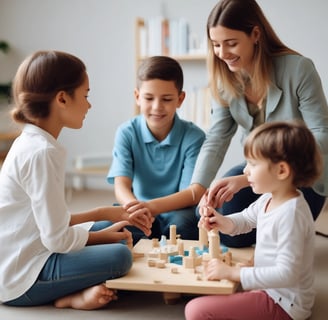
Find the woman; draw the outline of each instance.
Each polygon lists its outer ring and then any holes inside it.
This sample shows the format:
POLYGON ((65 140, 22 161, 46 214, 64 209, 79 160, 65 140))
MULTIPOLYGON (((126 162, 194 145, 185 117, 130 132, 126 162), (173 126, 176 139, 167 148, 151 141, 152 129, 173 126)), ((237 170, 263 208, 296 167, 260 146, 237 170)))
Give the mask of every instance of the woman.
MULTIPOLYGON (((314 135, 324 159, 324 174, 312 187, 304 188, 302 190, 311 210, 314 220, 318 216, 324 204, 325 198, 328 194, 328 109, 320 78, 312 61, 284 45, 275 33, 255 0, 222 0, 212 10, 207 20, 208 51, 208 62, 211 92, 213 97, 212 124, 198 157, 191 183, 200 184, 209 189, 200 202, 219 208, 221 213, 225 215, 240 211, 259 197, 253 193, 243 172, 244 163, 234 167, 226 173, 223 178, 212 182, 223 161, 231 140, 239 127, 241 127, 243 141, 252 129, 265 122, 296 119, 302 119, 314 135)), ((252 245, 255 241, 256 234, 254 229, 251 233, 232 238, 222 234, 221 242, 232 247, 240 247, 252 245)))

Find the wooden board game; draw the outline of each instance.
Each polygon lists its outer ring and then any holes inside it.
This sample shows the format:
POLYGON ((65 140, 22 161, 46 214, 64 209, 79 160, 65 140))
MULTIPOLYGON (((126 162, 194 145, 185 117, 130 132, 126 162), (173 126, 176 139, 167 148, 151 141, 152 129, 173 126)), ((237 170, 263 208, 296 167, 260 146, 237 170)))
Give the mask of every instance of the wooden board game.
MULTIPOLYGON (((229 294, 234 293, 237 289, 239 284, 228 280, 214 281, 202 280, 202 267, 190 268, 186 268, 182 265, 166 262, 160 267, 148 266, 149 257, 149 253, 152 249, 152 240, 142 239, 133 247, 134 260, 133 265, 129 273, 123 277, 106 281, 106 286, 113 289, 117 289, 143 291, 149 291, 169 293, 211 294, 229 294)), ((243 249, 228 248, 232 255, 232 263, 246 263, 253 258, 253 248, 241 248, 243 249)), ((191 247, 195 247, 199 246, 199 242, 190 240, 182 240, 184 246, 187 250, 191 247)))

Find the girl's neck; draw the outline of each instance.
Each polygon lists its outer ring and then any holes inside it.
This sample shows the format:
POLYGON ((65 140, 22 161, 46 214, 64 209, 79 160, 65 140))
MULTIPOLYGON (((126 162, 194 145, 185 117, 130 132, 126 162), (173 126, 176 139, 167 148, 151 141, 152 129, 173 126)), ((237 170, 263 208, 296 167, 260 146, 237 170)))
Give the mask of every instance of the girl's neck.
POLYGON ((265 211, 268 212, 278 207, 287 201, 291 199, 299 196, 299 193, 295 187, 291 187, 290 189, 284 190, 280 190, 276 192, 272 192, 272 196, 269 202, 268 203, 265 211))

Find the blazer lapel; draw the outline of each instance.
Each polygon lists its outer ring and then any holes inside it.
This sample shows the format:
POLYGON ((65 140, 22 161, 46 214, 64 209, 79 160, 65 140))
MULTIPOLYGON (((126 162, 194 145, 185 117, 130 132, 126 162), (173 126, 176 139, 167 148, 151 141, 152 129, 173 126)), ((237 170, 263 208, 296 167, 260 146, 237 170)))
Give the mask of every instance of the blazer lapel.
POLYGON ((247 130, 251 130, 251 129, 253 125, 253 119, 249 114, 246 102, 244 97, 242 97, 238 99, 233 99, 230 106, 230 111, 233 117, 237 123, 247 130))
POLYGON ((269 88, 267 97, 266 102, 266 116, 265 114, 266 119, 268 119, 270 115, 276 108, 282 96, 282 90, 277 87, 276 85, 272 84, 271 84, 269 88))

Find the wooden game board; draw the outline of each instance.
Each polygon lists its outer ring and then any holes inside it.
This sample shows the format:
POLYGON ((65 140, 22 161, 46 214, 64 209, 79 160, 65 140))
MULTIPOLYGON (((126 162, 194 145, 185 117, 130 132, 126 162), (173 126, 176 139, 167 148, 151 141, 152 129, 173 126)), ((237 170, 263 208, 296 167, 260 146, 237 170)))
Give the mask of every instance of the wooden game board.
MULTIPOLYGON (((173 263, 166 263, 164 268, 150 267, 147 261, 147 255, 152 249, 152 240, 142 239, 136 245, 133 249, 134 259, 133 265, 129 273, 123 277, 106 281, 106 286, 113 289, 117 289, 141 291, 150 291, 168 293, 212 294, 229 294, 234 293, 237 289, 239 284, 228 280, 215 281, 199 280, 199 275, 201 272, 194 269, 187 269, 180 265, 173 263), (176 269, 176 274, 171 271, 172 267, 176 269)), ((239 249, 229 248, 232 254, 232 262, 235 263, 239 262, 246 263, 253 257, 254 248, 245 248, 239 249)), ((186 251, 192 246, 196 247, 199 245, 198 241, 183 240, 186 251)))

